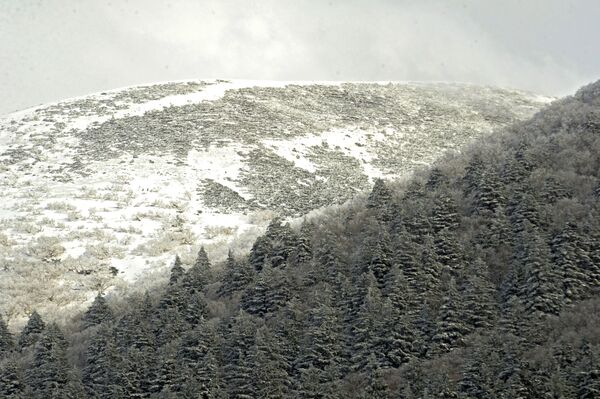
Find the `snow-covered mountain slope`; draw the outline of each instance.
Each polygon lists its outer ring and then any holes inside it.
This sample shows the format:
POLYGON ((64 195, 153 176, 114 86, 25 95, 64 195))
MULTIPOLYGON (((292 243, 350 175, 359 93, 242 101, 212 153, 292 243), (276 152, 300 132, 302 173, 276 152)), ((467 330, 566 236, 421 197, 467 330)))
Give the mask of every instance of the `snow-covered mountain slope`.
POLYGON ((460 149, 465 143, 512 122, 528 117, 552 99, 516 91, 460 84, 390 83, 312 83, 233 81, 216 80, 176 82, 127 88, 78 98, 11 114, 0 119, 0 311, 13 320, 35 307, 44 312, 86 302, 95 292, 139 280, 153 271, 164 271, 177 252, 185 262, 192 262, 199 245, 204 245, 213 259, 222 258, 230 245, 242 252, 273 216, 300 217, 313 209, 342 202, 369 188, 374 177, 395 178, 432 161, 447 149, 460 149))

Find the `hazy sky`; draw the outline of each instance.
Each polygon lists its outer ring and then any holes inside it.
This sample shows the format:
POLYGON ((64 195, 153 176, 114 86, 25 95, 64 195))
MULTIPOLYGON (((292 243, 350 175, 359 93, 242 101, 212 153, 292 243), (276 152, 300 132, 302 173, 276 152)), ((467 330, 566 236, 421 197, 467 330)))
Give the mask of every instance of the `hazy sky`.
POLYGON ((435 80, 462 81, 519 88, 552 95, 568 94, 584 83, 600 78, 600 0, 463 0, 336 0, 194 1, 112 0, 0 0, 0 114, 50 101, 133 84, 188 78, 234 78, 292 80, 435 80))

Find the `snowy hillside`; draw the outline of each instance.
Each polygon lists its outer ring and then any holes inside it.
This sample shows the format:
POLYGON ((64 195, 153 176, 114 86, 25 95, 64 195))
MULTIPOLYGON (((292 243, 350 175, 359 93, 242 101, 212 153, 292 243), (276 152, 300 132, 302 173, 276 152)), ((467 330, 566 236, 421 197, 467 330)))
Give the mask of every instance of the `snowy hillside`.
POLYGON ((160 278, 176 252, 189 264, 202 244, 213 260, 222 259, 229 246, 243 252, 274 214, 295 219, 317 208, 345 201, 369 188, 374 177, 395 178, 431 162, 445 150, 461 148, 464 144, 497 128, 528 117, 552 99, 515 91, 458 84, 390 83, 291 83, 216 80, 179 82, 134 87, 96 94, 7 115, 0 122, 0 309, 13 321, 34 308, 50 310, 86 303, 99 290, 120 287, 147 277, 160 278))

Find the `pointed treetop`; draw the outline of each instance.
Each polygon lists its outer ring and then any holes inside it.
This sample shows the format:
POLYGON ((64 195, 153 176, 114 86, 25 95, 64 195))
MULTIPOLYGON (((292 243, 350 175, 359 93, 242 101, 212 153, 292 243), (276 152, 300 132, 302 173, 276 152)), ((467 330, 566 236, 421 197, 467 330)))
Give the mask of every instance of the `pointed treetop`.
POLYGON ((109 322, 113 320, 113 315, 111 310, 101 292, 99 292, 95 298, 94 301, 90 307, 86 312, 82 318, 82 324, 83 328, 86 328, 103 323, 104 322, 109 322))
POLYGON ((181 260, 179 256, 180 255, 176 255, 173 266, 171 270, 171 275, 170 277, 169 284, 175 284, 179 282, 185 273, 184 269, 183 269, 181 260))
POLYGON ((209 267, 210 263, 206 252, 203 246, 199 250, 194 266, 198 266, 204 268, 202 269, 209 267))
POLYGON ((30 316, 27 324, 22 331, 18 341, 19 347, 22 348, 32 345, 39 339, 40 335, 44 330, 46 326, 41 317, 38 313, 34 310, 30 316))

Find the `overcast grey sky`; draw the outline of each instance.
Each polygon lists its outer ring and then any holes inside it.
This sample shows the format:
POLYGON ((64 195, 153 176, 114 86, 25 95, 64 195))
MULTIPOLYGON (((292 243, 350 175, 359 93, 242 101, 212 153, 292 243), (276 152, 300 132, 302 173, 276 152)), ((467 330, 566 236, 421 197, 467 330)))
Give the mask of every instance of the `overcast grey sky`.
POLYGON ((180 0, 164 1, 142 0, 0 0, 0 114, 50 101, 133 84, 188 78, 234 78, 292 80, 427 80, 462 81, 519 88, 546 94, 561 95, 570 93, 582 84, 600 78, 600 1, 596 0, 443 0, 437 1, 395 0, 238 0, 180 0))

